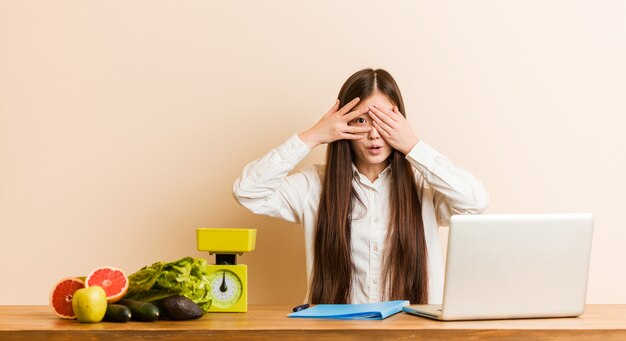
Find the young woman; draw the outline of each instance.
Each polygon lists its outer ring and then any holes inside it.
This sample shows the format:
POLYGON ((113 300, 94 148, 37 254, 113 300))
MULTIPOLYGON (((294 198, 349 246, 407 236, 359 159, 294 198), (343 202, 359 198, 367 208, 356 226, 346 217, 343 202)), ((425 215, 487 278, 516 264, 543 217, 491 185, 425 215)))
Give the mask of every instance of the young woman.
POLYGON ((438 226, 447 226, 451 214, 477 214, 485 210, 490 200, 481 183, 417 137, 406 118, 403 100, 395 80, 384 70, 365 69, 353 74, 342 87, 335 105, 311 128, 290 138, 264 156, 246 166, 234 185, 233 192, 238 202, 253 212, 283 219, 303 225, 304 229, 308 281, 307 298, 310 303, 365 303, 401 299, 414 303, 441 303, 443 288, 443 263, 439 240, 438 226), (309 166, 292 175, 287 175, 311 150, 321 144, 328 144, 326 165, 309 166))

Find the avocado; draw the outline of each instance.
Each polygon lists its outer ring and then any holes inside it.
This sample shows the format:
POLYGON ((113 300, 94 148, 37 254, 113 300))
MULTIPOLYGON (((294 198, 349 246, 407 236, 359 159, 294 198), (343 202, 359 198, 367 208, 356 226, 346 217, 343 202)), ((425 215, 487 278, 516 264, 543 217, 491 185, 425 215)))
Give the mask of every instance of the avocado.
POLYGON ((179 295, 175 295, 162 300, 159 305, 163 313, 171 320, 185 320, 196 319, 202 317, 204 313, 202 309, 195 303, 190 299, 184 296, 179 295))

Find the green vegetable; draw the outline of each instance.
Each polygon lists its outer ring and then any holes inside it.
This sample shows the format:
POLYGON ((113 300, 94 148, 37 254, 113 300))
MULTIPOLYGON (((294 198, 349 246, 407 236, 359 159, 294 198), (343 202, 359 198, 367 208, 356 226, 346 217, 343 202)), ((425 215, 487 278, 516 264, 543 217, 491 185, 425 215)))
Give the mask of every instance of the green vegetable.
POLYGON ((104 321, 115 322, 127 322, 131 319, 132 313, 131 315, 131 310, 127 307, 123 305, 119 304, 109 304, 104 317, 104 321))
POLYGON ((138 301, 134 300, 124 299, 118 302, 118 304, 125 306, 129 308, 132 314, 132 320, 147 322, 151 322, 156 320, 159 318, 160 312, 157 306, 151 303, 138 301))
POLYGON ((208 278, 208 273, 206 259, 200 258, 185 257, 179 260, 167 263, 161 262, 157 262, 149 266, 146 266, 128 277, 129 281, 129 288, 125 298, 148 302, 152 302, 176 295, 181 295, 191 299, 194 303, 198 304, 203 311, 207 312, 211 305, 211 290, 208 278))

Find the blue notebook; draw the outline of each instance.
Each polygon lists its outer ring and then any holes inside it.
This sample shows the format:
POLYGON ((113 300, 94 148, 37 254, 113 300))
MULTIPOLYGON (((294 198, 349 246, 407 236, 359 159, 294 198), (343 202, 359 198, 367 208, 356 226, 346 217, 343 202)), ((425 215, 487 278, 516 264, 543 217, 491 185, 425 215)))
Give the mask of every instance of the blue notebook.
POLYGON ((375 303, 359 304, 320 304, 313 307, 289 314, 288 316, 294 318, 323 318, 330 319, 353 320, 381 320, 402 311, 402 307, 410 305, 408 300, 398 300, 396 301, 391 301, 375 303))

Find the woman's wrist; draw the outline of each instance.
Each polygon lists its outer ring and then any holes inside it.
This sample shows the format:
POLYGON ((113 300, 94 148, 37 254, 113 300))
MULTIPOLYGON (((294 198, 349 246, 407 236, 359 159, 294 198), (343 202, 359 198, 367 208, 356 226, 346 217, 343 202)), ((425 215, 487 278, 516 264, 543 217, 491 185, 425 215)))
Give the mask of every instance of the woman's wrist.
POLYGON ((315 138, 315 134, 310 129, 307 130, 298 134, 299 138, 312 149, 320 144, 315 138))
POLYGON ((406 145, 405 149, 401 151, 405 156, 409 154, 415 147, 419 142, 420 140, 417 138, 415 138, 415 139, 406 145))

